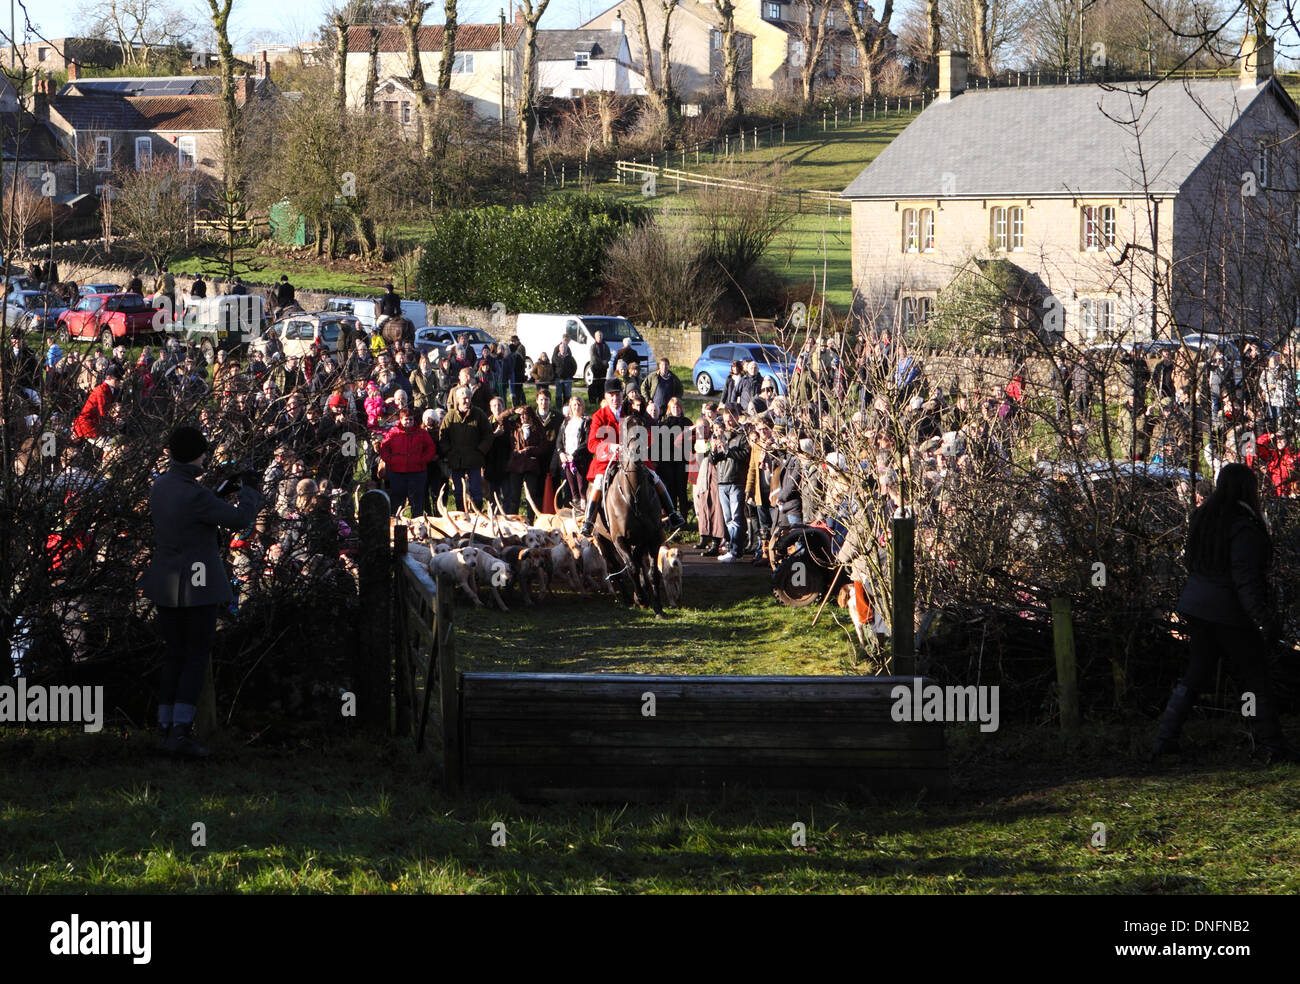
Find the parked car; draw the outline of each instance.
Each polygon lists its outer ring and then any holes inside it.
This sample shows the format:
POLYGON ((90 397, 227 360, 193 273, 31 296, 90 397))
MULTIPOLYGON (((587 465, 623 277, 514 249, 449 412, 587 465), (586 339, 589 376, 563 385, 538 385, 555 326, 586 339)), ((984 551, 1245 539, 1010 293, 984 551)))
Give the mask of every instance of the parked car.
POLYGON ((36 290, 18 290, 10 292, 5 301, 7 324, 30 331, 47 331, 56 329, 59 317, 68 309, 61 297, 51 292, 36 290))
MULTIPOLYGON (((268 327, 266 334, 276 336, 285 355, 303 357, 309 355, 317 344, 323 345, 328 351, 336 353, 341 351, 344 337, 349 333, 354 337, 360 335, 359 321, 349 314, 325 312, 308 312, 289 316, 268 327)), ((254 348, 259 348, 264 340, 253 343, 254 348)))
POLYGON ((649 344, 630 321, 621 317, 597 315, 548 314, 520 313, 517 319, 515 332, 529 356, 526 360, 526 372, 531 374, 531 356, 545 350, 549 355, 559 343, 561 337, 567 337, 577 365, 577 376, 590 385, 593 381, 589 350, 596 332, 600 331, 612 354, 616 352, 626 343, 630 343, 639 357, 643 379, 654 369, 655 361, 649 344))
POLYGON ((441 325, 417 327, 416 332, 415 347, 421 353, 440 357, 445 349, 456 344, 462 335, 468 336, 468 345, 475 359, 481 357, 485 350, 498 340, 482 329, 466 326, 441 325))
POLYGON ((79 296, 84 297, 94 294, 113 294, 122 292, 121 285, 109 283, 97 283, 93 284, 84 284, 78 288, 79 296))
POLYGON ((691 373, 698 391, 704 397, 723 390, 733 361, 756 361, 763 379, 774 383, 778 394, 787 394, 788 384, 794 371, 795 361, 792 355, 777 345, 732 342, 709 346, 697 359, 691 373))
POLYGON ((132 338, 142 335, 153 336, 158 330, 154 323, 155 308, 138 293, 113 292, 83 296, 74 307, 65 311, 60 317, 58 323, 60 333, 68 338, 98 338, 106 348, 112 347, 117 339, 132 338))

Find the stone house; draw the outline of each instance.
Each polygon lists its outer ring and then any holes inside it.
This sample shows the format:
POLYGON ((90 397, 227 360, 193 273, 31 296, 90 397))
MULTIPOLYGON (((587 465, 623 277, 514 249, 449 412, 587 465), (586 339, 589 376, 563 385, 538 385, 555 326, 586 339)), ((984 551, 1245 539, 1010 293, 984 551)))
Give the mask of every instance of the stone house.
MULTIPOLYGON (((490 119, 510 118, 521 83, 524 33, 520 26, 508 23, 504 28, 505 48, 501 50, 499 24, 459 24, 455 38, 455 56, 451 77, 451 89, 480 117, 490 119), (504 103, 502 107, 502 78, 504 74, 504 103)), ((410 83, 411 67, 407 54, 405 28, 393 26, 378 27, 378 41, 376 106, 408 126, 418 125, 415 93, 410 83)), ((370 57, 370 26, 349 27, 345 85, 348 105, 358 109, 364 104, 370 57)), ((418 32, 418 49, 426 87, 436 87, 442 55, 443 25, 423 25, 418 32)))
MULTIPOLYGON (((711 2, 696 0, 680 0, 670 20, 670 56, 672 76, 676 92, 683 102, 692 103, 708 97, 720 97, 723 91, 723 71, 724 63, 722 19, 711 2)), ((642 48, 636 5, 623 0, 580 25, 583 30, 621 31, 626 35, 631 62, 645 79, 646 56, 642 48)), ((664 15, 662 5, 655 0, 649 0, 644 5, 652 49, 651 60, 656 78, 660 76, 661 62, 658 41, 662 34, 664 15)), ((749 89, 754 37, 737 24, 737 41, 741 89, 749 89)))
POLYGON ((857 317, 879 328, 914 331, 932 317, 954 278, 995 270, 1006 291, 1002 323, 1084 342, 1178 336, 1193 331, 1284 331, 1300 318, 1300 205, 1297 198, 1300 156, 1295 149, 1300 112, 1272 73, 1272 44, 1246 39, 1238 77, 1109 86, 1054 86, 965 91, 967 56, 954 51, 940 54, 938 97, 842 192, 852 203, 852 272, 857 317))

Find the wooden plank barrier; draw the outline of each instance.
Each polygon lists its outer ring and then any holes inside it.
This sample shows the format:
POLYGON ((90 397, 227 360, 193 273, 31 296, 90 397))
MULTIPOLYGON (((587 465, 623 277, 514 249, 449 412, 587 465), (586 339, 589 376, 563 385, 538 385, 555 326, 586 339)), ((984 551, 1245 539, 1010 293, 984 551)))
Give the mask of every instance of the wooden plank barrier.
POLYGON ((892 688, 913 685, 911 677, 695 676, 467 673, 460 678, 460 758, 464 788, 478 791, 505 790, 525 800, 637 801, 706 796, 739 787, 783 793, 859 798, 882 792, 925 790, 943 796, 950 790, 942 723, 894 721, 892 688))

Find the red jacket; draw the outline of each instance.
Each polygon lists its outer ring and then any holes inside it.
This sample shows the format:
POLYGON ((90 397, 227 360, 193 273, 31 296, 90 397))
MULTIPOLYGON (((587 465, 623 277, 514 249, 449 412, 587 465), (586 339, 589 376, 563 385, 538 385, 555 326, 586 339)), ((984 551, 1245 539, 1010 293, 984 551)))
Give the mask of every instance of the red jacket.
POLYGON ((400 474, 417 473, 425 470, 426 466, 436 458, 436 446, 428 432, 420 425, 408 431, 399 426, 391 428, 381 442, 378 454, 391 472, 400 474))
MULTIPOLYGON (((626 416, 626 412, 618 419, 607 406, 601 406, 591 417, 587 447, 593 457, 587 473, 587 481, 594 481, 596 477, 605 473, 614 457, 621 434, 621 422, 626 416)), ((646 455, 642 462, 653 470, 653 466, 648 459, 649 442, 647 440, 646 455)))
POLYGON ((95 438, 103 436, 101 424, 115 398, 114 388, 105 381, 94 388, 82 409, 73 422, 72 434, 78 439, 95 438))
POLYGON ((1260 434, 1256 440, 1256 460, 1264 466, 1275 495, 1287 496, 1297 492, 1297 480, 1300 476, 1300 452, 1290 446, 1280 452, 1275 446, 1272 434, 1260 434))

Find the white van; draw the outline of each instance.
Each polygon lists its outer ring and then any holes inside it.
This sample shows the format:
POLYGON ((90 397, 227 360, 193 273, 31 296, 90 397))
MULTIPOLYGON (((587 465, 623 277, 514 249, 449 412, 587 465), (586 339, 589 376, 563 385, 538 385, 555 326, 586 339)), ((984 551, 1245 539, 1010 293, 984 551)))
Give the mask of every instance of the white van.
MULTIPOLYGON (((367 332, 373 332, 377 321, 382 317, 378 311, 382 299, 376 298, 336 298, 327 299, 325 311, 351 314, 367 332)), ((402 300, 400 303, 403 317, 408 318, 417 329, 428 324, 425 303, 417 300, 402 300)))
MULTIPOLYGON (((593 381, 590 363, 590 348, 594 341, 595 332, 600 331, 613 356, 629 339, 640 360, 643 379, 655 368, 655 360, 649 344, 627 318, 599 315, 545 314, 520 313, 518 317, 514 334, 518 337, 528 354, 530 372, 532 358, 542 351, 552 355, 561 338, 568 337, 570 350, 577 364, 577 376, 590 385, 593 381)), ((612 375, 613 365, 607 370, 606 376, 612 375)))

